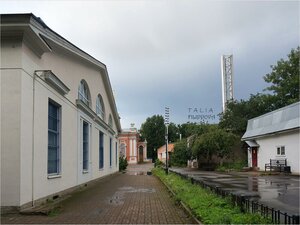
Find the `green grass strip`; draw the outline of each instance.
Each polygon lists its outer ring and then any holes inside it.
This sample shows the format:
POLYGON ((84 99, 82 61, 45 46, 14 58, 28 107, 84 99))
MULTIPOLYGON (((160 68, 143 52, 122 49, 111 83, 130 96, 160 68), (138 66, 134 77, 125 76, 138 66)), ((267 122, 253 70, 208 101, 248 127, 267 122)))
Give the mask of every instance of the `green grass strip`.
POLYGON ((258 214, 242 213, 238 207, 233 206, 229 198, 223 198, 218 196, 209 190, 203 188, 197 185, 191 184, 188 179, 184 179, 177 175, 173 173, 169 173, 169 175, 166 175, 164 170, 159 168, 154 168, 152 172, 171 188, 175 195, 176 200, 180 200, 191 209, 193 213, 202 223, 209 224, 270 224, 271 220, 263 217, 258 214))

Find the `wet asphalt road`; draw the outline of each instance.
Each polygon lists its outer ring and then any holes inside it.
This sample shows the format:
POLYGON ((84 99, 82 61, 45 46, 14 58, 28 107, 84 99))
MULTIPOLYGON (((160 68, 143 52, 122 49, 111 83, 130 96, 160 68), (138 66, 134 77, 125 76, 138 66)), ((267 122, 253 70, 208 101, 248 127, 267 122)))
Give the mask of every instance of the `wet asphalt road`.
POLYGON ((195 179, 203 181, 214 186, 218 186, 223 189, 237 194, 241 194, 266 205, 287 213, 291 215, 299 215, 299 201, 300 193, 299 176, 283 175, 277 175, 261 176, 260 173, 249 173, 245 172, 227 173, 205 171, 201 171, 185 168, 172 168, 171 170, 182 173, 187 174, 195 179))

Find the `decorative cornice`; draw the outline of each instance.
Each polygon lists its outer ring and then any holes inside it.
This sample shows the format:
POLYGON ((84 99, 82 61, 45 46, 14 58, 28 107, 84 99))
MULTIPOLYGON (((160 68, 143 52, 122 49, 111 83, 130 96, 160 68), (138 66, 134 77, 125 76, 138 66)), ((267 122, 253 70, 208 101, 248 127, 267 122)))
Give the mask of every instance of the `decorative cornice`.
POLYGON ((46 80, 44 81, 56 90, 61 94, 64 95, 69 94, 67 93, 71 90, 50 70, 36 70, 35 73, 46 80))
POLYGON ((112 128, 107 125, 94 111, 81 100, 80 99, 76 99, 76 104, 78 108, 79 109, 87 115, 92 119, 99 125, 108 131, 110 134, 115 135, 116 133, 112 128))

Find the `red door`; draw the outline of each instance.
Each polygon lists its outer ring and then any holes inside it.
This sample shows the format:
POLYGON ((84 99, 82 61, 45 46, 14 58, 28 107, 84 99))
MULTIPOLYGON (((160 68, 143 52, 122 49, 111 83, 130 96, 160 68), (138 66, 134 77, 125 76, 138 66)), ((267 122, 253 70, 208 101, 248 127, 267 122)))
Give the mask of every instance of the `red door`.
POLYGON ((257 148, 256 147, 252 147, 252 167, 257 167, 257 148))

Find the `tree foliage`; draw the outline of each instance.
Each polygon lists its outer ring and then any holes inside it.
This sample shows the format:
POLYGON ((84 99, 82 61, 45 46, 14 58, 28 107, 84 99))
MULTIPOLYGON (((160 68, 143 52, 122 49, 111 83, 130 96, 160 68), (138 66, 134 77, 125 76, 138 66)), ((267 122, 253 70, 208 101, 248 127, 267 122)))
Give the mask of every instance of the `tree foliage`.
POLYGON ((230 154, 232 150, 232 146, 233 146, 236 140, 238 140, 237 136, 232 133, 216 127, 213 127, 207 132, 197 137, 192 147, 192 151, 194 156, 198 159, 206 159, 208 163, 209 163, 213 155, 216 155, 222 159, 230 154))
POLYGON ((276 101, 275 103, 278 108, 294 103, 299 101, 299 64, 300 48, 298 45, 297 49, 292 49, 288 56, 288 60, 280 59, 277 63, 277 65, 272 65, 271 67, 272 71, 264 76, 264 80, 271 85, 265 89, 271 91, 274 93, 276 101))
POLYGON ((227 108, 225 113, 221 115, 219 126, 222 128, 232 132, 235 134, 242 136, 246 130, 248 120, 274 110, 276 109, 275 105, 273 104, 274 100, 274 96, 270 95, 262 94, 258 94, 254 95, 251 95, 248 101, 243 100, 230 102, 227 104, 227 108))
POLYGON ((184 166, 188 163, 187 162, 191 157, 191 151, 188 150, 187 145, 186 139, 184 139, 180 141, 175 143, 174 148, 174 153, 172 153, 171 162, 172 165, 179 166, 184 166))
POLYGON ((187 138, 191 136, 192 135, 200 135, 208 131, 209 127, 212 126, 216 126, 216 125, 201 123, 200 124, 194 123, 183 123, 185 124, 178 125, 179 132, 182 134, 182 138, 187 138))
POLYGON ((151 158, 154 160, 157 158, 156 153, 155 151, 154 153, 154 149, 157 149, 162 146, 165 142, 165 129, 164 120, 163 116, 159 115, 155 115, 153 116, 146 119, 146 120, 141 126, 140 132, 143 138, 147 139, 147 157, 151 158))
POLYGON ((169 142, 173 142, 172 143, 177 141, 179 138, 179 129, 177 125, 173 123, 170 123, 168 127, 168 138, 169 142))

